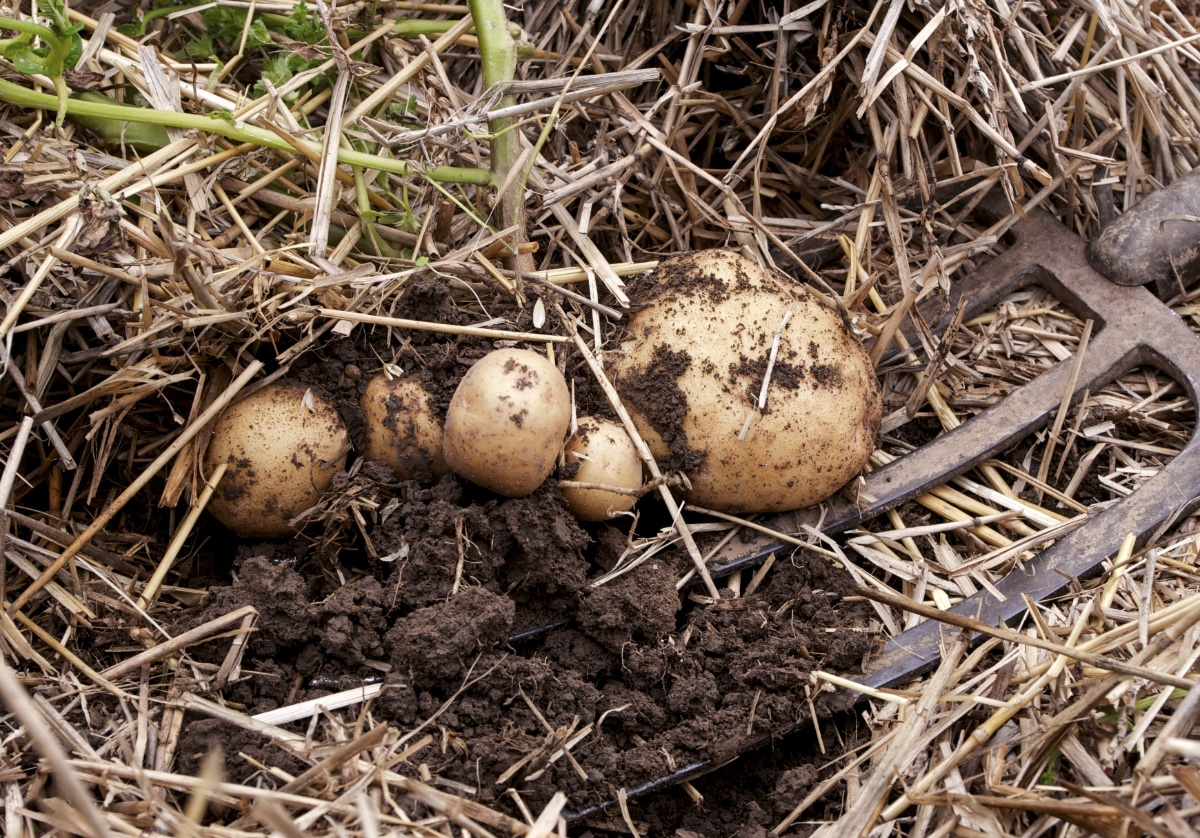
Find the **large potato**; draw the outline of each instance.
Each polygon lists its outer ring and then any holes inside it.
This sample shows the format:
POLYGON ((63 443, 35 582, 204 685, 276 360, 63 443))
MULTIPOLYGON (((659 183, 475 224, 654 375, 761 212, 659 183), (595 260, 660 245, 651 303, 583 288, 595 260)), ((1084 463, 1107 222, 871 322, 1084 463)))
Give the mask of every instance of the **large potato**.
POLYGON ((466 373, 451 399, 444 428, 443 451, 446 463, 460 476, 507 497, 520 497, 533 493, 552 472, 570 424, 570 395, 562 374, 546 357, 525 349, 500 349, 487 354, 466 373))
MULTIPOLYGON (((566 462, 580 464, 572 482, 598 484, 633 490, 642 487, 642 462, 634 445, 624 427, 610 420, 584 416, 577 423, 577 430, 565 446, 566 462)), ((579 519, 589 521, 603 521, 630 510, 639 499, 636 495, 618 493, 596 488, 564 487, 562 493, 570 511, 579 519)))
POLYGON ((728 512, 769 512, 805 507, 823 501, 860 472, 873 448, 881 419, 881 399, 870 359, 858 340, 846 329, 837 311, 800 284, 772 275, 735 251, 709 250, 664 260, 649 281, 634 289, 635 305, 643 306, 629 319, 629 336, 612 360, 612 378, 655 458, 674 458, 693 484, 687 496, 694 503, 728 512), (770 382, 765 413, 755 411, 775 333, 792 303, 795 307, 782 335, 770 382), (745 437, 738 437, 751 417, 745 437))
POLYGON ((335 472, 343 466, 348 448, 348 433, 335 407, 300 384, 272 384, 227 408, 217 420, 205 457, 206 473, 222 462, 229 464, 227 473, 206 507, 220 521, 243 537, 273 538, 295 533, 288 521, 317 503, 322 493, 328 489, 335 472))
POLYGON ((443 431, 441 422, 432 408, 429 391, 414 377, 390 377, 382 373, 371 379, 360 401, 366 428, 366 458, 387 463, 399 480, 408 480, 427 473, 441 475, 450 471, 443 456, 443 431))

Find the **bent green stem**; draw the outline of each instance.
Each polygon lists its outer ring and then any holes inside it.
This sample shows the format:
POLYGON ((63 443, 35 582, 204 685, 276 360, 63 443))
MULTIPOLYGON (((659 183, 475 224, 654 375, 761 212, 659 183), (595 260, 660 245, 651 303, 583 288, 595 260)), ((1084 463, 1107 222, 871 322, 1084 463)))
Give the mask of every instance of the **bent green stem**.
MULTIPOLYGON (((42 38, 50 48, 52 54, 57 49, 61 49, 62 42, 51 29, 35 22, 18 19, 6 18, 0 18, 0 28, 13 30, 42 38)), ((60 57, 60 62, 65 56, 65 50, 60 57)))
POLYGON ((0 41, 0 54, 7 54, 9 49, 24 43, 24 60, 50 77, 55 87, 57 98, 55 107, 57 114, 55 123, 61 127, 66 111, 66 104, 69 93, 63 74, 66 61, 71 51, 72 39, 60 37, 53 29, 31 21, 7 18, 0 18, 0 28, 9 29, 42 39, 47 45, 46 53, 41 55, 29 48, 26 39, 22 37, 0 41))
MULTIPOLYGON (((110 120, 116 123, 154 124, 186 130, 196 130, 218 135, 239 143, 245 142, 286 152, 294 152, 296 147, 268 130, 218 117, 132 107, 116 103, 105 104, 68 98, 65 106, 67 114, 86 118, 110 120)), ((486 186, 493 186, 493 173, 484 169, 442 166, 424 169, 399 160, 348 149, 338 149, 338 159, 340 163, 409 176, 422 176, 435 181, 486 186)), ((55 97, 0 79, 0 101, 22 107, 55 110, 59 104, 55 97)), ((319 154, 323 151, 321 145, 310 140, 295 138, 294 143, 319 154)))

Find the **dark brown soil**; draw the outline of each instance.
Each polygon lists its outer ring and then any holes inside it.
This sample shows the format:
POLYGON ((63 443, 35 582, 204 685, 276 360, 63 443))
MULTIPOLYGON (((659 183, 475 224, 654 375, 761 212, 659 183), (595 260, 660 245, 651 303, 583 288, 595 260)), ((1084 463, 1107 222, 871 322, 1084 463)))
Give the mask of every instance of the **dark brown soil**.
MULTIPOLYGON (((651 795, 632 809, 649 834, 758 835, 785 814, 811 787, 824 760, 814 746, 812 708, 825 725, 845 703, 809 681, 814 669, 856 672, 875 641, 868 605, 854 598, 850 577, 822 557, 784 554, 752 595, 699 606, 675 584, 691 565, 681 550, 663 552, 599 588, 590 582, 618 562, 627 540, 628 523, 581 525, 567 511, 553 480, 527 498, 505 499, 449 476, 399 482, 378 463, 339 476, 323 524, 310 525, 303 540, 234 543, 237 557, 224 578, 212 578, 209 603, 176 631, 249 603, 260 612, 242 667, 253 674, 227 686, 222 697, 252 714, 383 679, 371 713, 405 731, 425 723, 433 741, 413 758, 438 781, 497 808, 513 810, 510 787, 536 812, 557 789, 567 793, 571 812, 615 801, 619 788, 634 789, 696 763, 724 764, 748 749, 755 752, 743 766, 697 781, 708 802, 699 810, 677 790, 651 795), (348 524, 345 496, 371 500, 362 533, 348 524), (557 745, 586 731, 567 759, 557 745)), ((397 349, 382 335, 334 342, 292 372, 292 376, 331 395, 360 443, 363 423, 357 405, 365 381, 385 360, 424 377, 441 411, 460 376, 490 344, 413 333, 397 349)), ((231 779, 248 781, 257 770, 241 753, 296 774, 302 768, 241 731, 199 717, 185 727, 178 768, 194 772, 211 746, 222 747, 231 779)), ((416 282, 401 299, 401 316, 453 320, 445 289, 416 282)), ((575 375, 581 411, 604 413, 585 375, 575 375)), ((643 533, 657 529, 655 505, 645 500, 643 533)), ((593 816, 592 829, 604 831, 615 810, 593 816)), ((558 359, 569 375, 577 360, 566 351, 558 359)), ((838 749, 839 735, 830 729, 824 743, 838 749)), ((214 663, 224 650, 211 643, 214 663)))
MULTIPOLYGON (((585 584, 586 559, 565 549, 561 538, 575 527, 566 516, 546 522, 521 544, 502 535, 517 503, 527 512, 536 503, 524 500, 462 510, 475 524, 489 522, 508 552, 481 550, 474 577, 454 594, 439 545, 453 525, 446 515, 440 534, 421 524, 410 528, 410 554, 429 558, 382 570, 383 581, 364 575, 321 597, 322 585, 299 569, 253 554, 241 562, 232 584, 215 588, 207 617, 250 603, 261 613, 245 666, 259 674, 228 687, 224 697, 256 713, 342 689, 377 674, 380 662, 392 665, 374 714, 408 731, 457 695, 435 722, 449 749, 432 746, 418 756, 437 775, 478 789, 477 799, 502 807, 505 787, 517 788, 531 806, 545 803, 556 788, 567 792, 574 810, 614 800, 619 787, 632 788, 699 761, 726 762, 763 736, 810 726, 805 686, 813 669, 855 670, 872 645, 867 608, 845 598, 852 588, 847 576, 821 558, 784 560, 754 595, 683 611, 673 583, 683 569, 678 562, 652 561, 594 591, 585 584), (545 767, 545 752, 503 785, 495 780, 515 763, 541 749, 551 733, 533 711, 535 707, 552 729, 600 728, 572 750, 582 772, 563 759, 545 767), (568 623, 530 641, 511 640, 517 625, 542 625, 557 619, 568 623), (557 574, 535 566, 535 555, 556 556, 557 574)), ((193 770, 208 745, 226 736, 225 753, 238 753, 244 733, 199 720, 188 728, 180 752, 182 770, 193 770)), ((820 695, 815 704, 824 719, 838 707, 820 695)), ((229 769, 237 780, 254 769, 234 763, 229 769)), ((558 505, 547 492, 540 501, 544 510, 558 505)), ((806 765, 816 754, 793 754, 806 765)), ((725 785, 741 772, 725 772, 725 785)))
POLYGON ((665 344, 659 344, 654 348, 653 363, 646 368, 624 376, 621 382, 622 399, 644 416, 670 449, 671 459, 660 466, 667 471, 696 471, 704 466, 703 454, 689 447, 686 433, 682 425, 687 408, 687 399, 678 384, 678 378, 690 365, 691 359, 686 350, 673 349, 665 344))

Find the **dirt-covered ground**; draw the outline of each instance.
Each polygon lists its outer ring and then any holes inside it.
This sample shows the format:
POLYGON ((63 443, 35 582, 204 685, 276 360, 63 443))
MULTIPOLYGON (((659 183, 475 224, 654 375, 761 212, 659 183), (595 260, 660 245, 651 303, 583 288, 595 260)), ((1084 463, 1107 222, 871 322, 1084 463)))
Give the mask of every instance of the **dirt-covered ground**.
MULTIPOLYGON (((808 675, 816 669, 854 673, 882 637, 849 576, 827 558, 803 551, 785 552, 755 592, 699 608, 689 601, 703 589, 675 584, 691 566, 685 551, 669 548, 601 586, 592 581, 631 558, 631 541, 651 537, 667 522, 661 504, 647 497, 633 516, 587 525, 571 516, 553 479, 528 498, 505 499, 451 475, 396 481, 387 465, 365 462, 335 477, 324 520, 297 537, 273 541, 241 540, 209 517, 191 581, 211 592, 205 607, 171 629, 175 634, 248 604, 260 614, 243 659, 246 676, 225 688, 223 697, 253 715, 375 681, 384 685, 371 706, 371 717, 406 731, 425 723, 435 739, 412 758, 444 782, 464 784, 480 802, 512 810, 511 789, 536 811, 561 789, 576 812, 617 801, 618 791, 665 780, 694 764, 722 765, 745 751, 767 750, 751 771, 740 768, 711 781, 721 801, 718 835, 777 816, 754 808, 774 804, 786 813, 814 781, 814 724, 825 726, 823 759, 855 741, 833 728, 847 725, 846 702, 812 689, 808 675), (360 531, 344 507, 347 498, 378 511, 360 531)), ((331 340, 298 367, 293 377, 333 400, 361 446, 360 396, 382 357, 404 370, 418 370, 440 412, 466 368, 492 345, 474 338, 423 336, 397 346, 377 337, 362 346, 349 339, 331 340)), ((257 745, 242 728, 199 717, 186 724, 179 747, 180 771, 197 772, 205 754, 220 743, 231 778, 248 783, 261 768, 233 756, 257 745)), ((453 322, 457 313, 443 284, 416 280, 402 296, 399 316, 453 322)), ((711 820, 715 805, 680 806, 672 794, 637 811, 656 835, 670 823, 711 820)), ((576 390, 580 413, 606 411, 573 351, 558 356, 576 390)), ((226 651, 214 643, 212 663, 226 651)))
MULTIPOLYGON (((604 362, 632 335, 628 318, 662 289, 654 267, 674 254, 728 247, 839 303, 842 322, 869 348, 883 406, 870 471, 945 438, 1053 367, 1085 366, 1108 325, 1036 286, 1014 290, 990 310, 955 316, 955 291, 1042 211, 1085 240, 1200 164, 1197 14, 1191 3, 1005 4, 695 2, 201 3, 42 0, 0 12, 0 795, 4 834, 268 835, 552 835, 565 814, 575 835, 725 836, 964 835, 1180 834, 1199 818, 1193 698, 1200 529, 1188 515, 1135 543, 1099 545, 1093 572, 1023 618, 1030 642, 987 640, 971 651, 940 634, 953 665, 851 706, 863 668, 899 633, 1013 577, 1069 530, 1134 495, 1187 447, 1196 427, 1188 372, 1143 352, 1136 367, 1051 405, 1040 428, 968 471, 836 536, 794 526, 772 560, 717 578, 718 598, 695 578, 683 531, 716 560, 750 539, 749 527, 648 494, 630 515, 588 524, 568 514, 559 485, 576 474, 565 462, 530 496, 507 499, 448 473, 397 474, 368 456, 362 396, 381 372, 419 383, 440 422, 465 371, 494 348, 517 345, 547 354, 566 378, 576 416, 618 414, 575 336, 604 362), (240 538, 201 507, 212 464, 204 456, 218 408, 276 380, 331 403, 348 431, 330 486, 286 538, 240 538), (516 33, 514 61, 502 67, 487 31, 516 33), (1146 664, 1138 678, 1106 667, 1119 658, 1146 664), (1063 649, 1075 643, 1094 651, 1086 664, 1063 649)), ((686 347, 663 346, 619 388, 668 445, 658 464, 675 494, 704 458, 686 439, 678 375, 695 361, 686 347)), ((776 393, 812 376, 833 387, 841 378, 811 349, 767 361, 765 351, 731 362, 726 396, 745 413, 770 372, 776 393)), ((1200 296, 1176 276, 1158 285, 1164 318, 1200 327, 1200 296)), ((870 474, 829 505, 859 510, 870 474)), ((226 480, 216 497, 235 506, 247 484, 226 480)), ((722 293, 684 276, 670 292, 722 293)))

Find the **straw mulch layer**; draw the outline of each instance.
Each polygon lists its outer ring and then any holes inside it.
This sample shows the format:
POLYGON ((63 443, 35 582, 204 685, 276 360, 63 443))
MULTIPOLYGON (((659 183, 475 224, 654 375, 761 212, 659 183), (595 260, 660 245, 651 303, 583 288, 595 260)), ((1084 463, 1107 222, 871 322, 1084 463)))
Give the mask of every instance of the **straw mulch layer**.
MULTIPOLYGON (((527 3, 507 12, 521 35, 514 85, 487 90, 467 6, 392 2, 309 7, 219 2, 199 9, 114 5, 72 8, 85 42, 70 85, 156 112, 225 113, 223 132, 107 125, 18 104, 0 109, 0 443, 3 447, 0 774, 5 835, 763 835, 1190 835, 1200 826, 1200 751, 1191 737, 1200 691, 1180 689, 1200 656, 1196 519, 1183 515, 1144 545, 1114 543, 1103 573, 1034 608, 1012 637, 972 645, 948 628, 940 668, 859 703, 853 686, 872 650, 925 616, 871 601, 864 587, 942 610, 997 581, 1098 508, 1137 490, 1192 437, 1196 410, 1168 374, 1146 366, 1065 405, 1055 424, 990 462, 836 540, 800 532, 772 564, 722 579, 719 602, 694 580, 693 558, 740 534, 743 523, 676 509, 654 490, 631 517, 584 525, 565 512, 557 474, 529 498, 504 499, 450 476, 403 480, 365 457, 361 394, 376 373, 419 377, 439 416, 463 373, 488 350, 511 343, 550 352, 571 383, 578 415, 618 413, 596 372, 623 332, 630 279, 677 252, 725 245, 840 297, 878 367, 885 413, 873 467, 900 457, 1084 351, 1092 327, 1037 288, 937 335, 916 323, 1038 207, 1084 236, 1198 163, 1197 16, 1175 3, 666 3, 527 3), (214 492, 202 460, 214 415, 270 380, 292 382, 335 403, 351 437, 345 465, 290 539, 240 539, 202 510, 214 492), (638 789, 701 761, 726 768, 641 797, 638 789), (516 154, 503 184, 489 177, 502 116, 516 154), (1011 208, 999 222, 979 221, 970 209, 990 189, 1011 208), (1097 654, 1175 676, 1167 682, 1105 670, 1097 654), (506 197, 524 205, 522 223, 505 229, 506 197), (611 803, 583 822, 566 817, 611 803)), ((26 89, 53 90, 11 51, 1 75, 26 89)), ((1181 292, 1174 311, 1200 325, 1200 308, 1181 292)))

